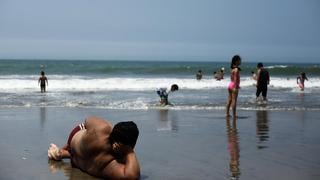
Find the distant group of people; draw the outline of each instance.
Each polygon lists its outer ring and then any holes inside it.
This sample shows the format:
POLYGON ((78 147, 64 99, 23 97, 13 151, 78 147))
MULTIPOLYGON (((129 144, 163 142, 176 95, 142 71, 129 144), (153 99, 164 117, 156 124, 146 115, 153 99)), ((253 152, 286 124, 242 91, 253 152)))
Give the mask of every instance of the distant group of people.
MULTIPOLYGON (((224 77, 224 67, 221 67, 219 71, 217 72, 218 71, 214 71, 213 76, 213 78, 219 81, 223 79, 224 77)), ((202 70, 198 70, 198 72, 196 74, 196 78, 197 80, 201 80, 203 76, 202 70)))

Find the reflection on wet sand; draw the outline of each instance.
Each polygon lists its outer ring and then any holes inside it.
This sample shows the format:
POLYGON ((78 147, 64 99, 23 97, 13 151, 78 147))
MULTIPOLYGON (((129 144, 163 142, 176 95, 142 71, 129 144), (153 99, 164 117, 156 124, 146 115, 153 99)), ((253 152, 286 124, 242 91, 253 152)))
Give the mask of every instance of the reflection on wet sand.
POLYGON ((94 180, 99 179, 87 174, 76 168, 72 168, 71 164, 70 162, 58 161, 49 160, 48 163, 48 167, 50 172, 54 174, 60 172, 58 171, 63 171, 64 175, 70 180, 94 180))
POLYGON ((228 147, 230 158, 229 164, 229 168, 231 175, 229 176, 233 179, 239 179, 241 173, 240 172, 240 160, 239 162, 240 154, 239 139, 236 124, 236 118, 233 118, 232 120, 232 124, 230 124, 230 119, 228 116, 226 119, 226 128, 228 140, 228 147))
POLYGON ((268 147, 267 144, 267 142, 269 138, 269 124, 268 115, 268 111, 256 111, 256 132, 258 140, 257 148, 259 149, 263 149, 268 147))
POLYGON ((47 118, 47 114, 46 109, 47 100, 45 96, 43 97, 41 97, 40 100, 40 122, 41 128, 43 128, 47 118))
POLYGON ((175 117, 169 118, 169 110, 165 109, 166 110, 159 110, 158 122, 157 129, 159 131, 176 131, 178 130, 178 126, 176 122, 176 118, 175 117))

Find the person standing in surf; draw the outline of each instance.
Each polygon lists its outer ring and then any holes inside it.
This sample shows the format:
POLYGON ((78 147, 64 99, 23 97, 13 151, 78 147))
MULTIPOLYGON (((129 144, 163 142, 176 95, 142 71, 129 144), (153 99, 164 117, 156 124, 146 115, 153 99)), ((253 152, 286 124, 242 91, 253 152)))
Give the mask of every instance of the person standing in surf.
POLYGON ((231 68, 231 72, 230 77, 231 81, 228 86, 228 98, 226 108, 226 115, 227 117, 231 115, 229 115, 230 107, 232 107, 232 113, 233 117, 236 117, 236 109, 238 93, 240 88, 240 70, 239 66, 241 63, 241 57, 238 55, 234 55, 236 56, 233 56, 230 67, 231 68))
POLYGON ((269 73, 267 69, 263 68, 263 64, 261 62, 257 64, 257 83, 256 88, 257 86, 256 95, 257 100, 262 91, 262 96, 264 101, 268 100, 267 99, 267 91, 270 80, 270 78, 269 73))
POLYGON ((198 70, 198 72, 196 74, 196 78, 197 80, 201 80, 203 75, 202 72, 202 70, 198 70))
POLYGON ((46 91, 46 84, 48 87, 48 81, 46 76, 45 75, 44 71, 41 71, 41 76, 39 77, 38 84, 40 84, 41 93, 47 92, 46 91))
POLYGON ((300 75, 300 76, 297 77, 297 83, 301 91, 304 91, 304 84, 305 80, 308 80, 308 78, 307 78, 305 73, 303 71, 300 75))

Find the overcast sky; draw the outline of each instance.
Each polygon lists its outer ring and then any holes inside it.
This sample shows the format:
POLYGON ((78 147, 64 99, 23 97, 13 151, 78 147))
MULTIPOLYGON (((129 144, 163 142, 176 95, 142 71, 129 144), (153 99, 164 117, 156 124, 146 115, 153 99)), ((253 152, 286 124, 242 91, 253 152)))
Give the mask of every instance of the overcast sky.
POLYGON ((235 54, 250 58, 273 57, 320 57, 320 0, 315 0, 0 0, 0 58, 53 59, 131 59, 154 60, 212 60, 231 56, 235 54))

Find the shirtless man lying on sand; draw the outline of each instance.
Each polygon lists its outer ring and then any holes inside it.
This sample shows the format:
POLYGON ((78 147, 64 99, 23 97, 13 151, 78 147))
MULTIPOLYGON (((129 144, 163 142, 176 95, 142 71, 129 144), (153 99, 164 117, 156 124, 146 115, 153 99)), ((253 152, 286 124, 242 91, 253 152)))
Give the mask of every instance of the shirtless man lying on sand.
POLYGON ((75 127, 70 134, 66 145, 59 149, 55 144, 50 144, 48 151, 48 155, 49 159, 56 160, 58 161, 64 158, 70 158, 72 166, 80 169, 94 176, 109 179, 139 179, 140 175, 140 170, 139 163, 133 149, 136 143, 139 133, 138 129, 135 123, 131 121, 129 122, 121 122, 112 127, 111 123, 100 118, 96 117, 90 117, 85 120, 85 122, 75 127))

